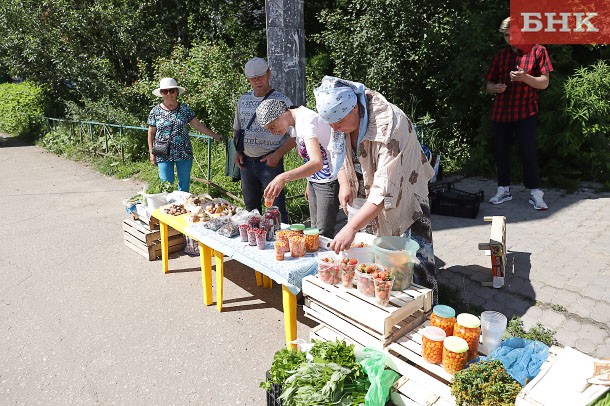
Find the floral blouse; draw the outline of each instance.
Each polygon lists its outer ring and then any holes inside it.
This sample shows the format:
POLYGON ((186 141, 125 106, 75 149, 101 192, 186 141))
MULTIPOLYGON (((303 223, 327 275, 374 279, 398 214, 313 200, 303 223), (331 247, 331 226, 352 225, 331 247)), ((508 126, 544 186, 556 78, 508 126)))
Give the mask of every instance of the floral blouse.
POLYGON ((170 139, 170 144, 169 153, 167 157, 156 156, 158 162, 185 160, 193 160, 193 154, 192 145, 188 133, 188 124, 195 116, 194 112, 186 105, 179 103, 177 107, 173 110, 166 110, 160 104, 153 107, 148 117, 147 122, 149 126, 156 127, 156 132, 155 139, 170 139))

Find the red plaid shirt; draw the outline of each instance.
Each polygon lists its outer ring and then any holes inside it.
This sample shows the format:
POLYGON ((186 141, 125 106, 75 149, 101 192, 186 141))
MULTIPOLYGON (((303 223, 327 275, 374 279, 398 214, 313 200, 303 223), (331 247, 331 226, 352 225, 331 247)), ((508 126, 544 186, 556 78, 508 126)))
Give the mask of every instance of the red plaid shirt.
POLYGON ((528 53, 520 50, 514 51, 508 45, 497 53, 487 74, 486 80, 493 83, 502 83, 507 85, 506 91, 495 95, 491 116, 491 120, 497 122, 512 122, 528 118, 538 113, 538 90, 522 82, 510 82, 510 71, 517 70, 517 65, 531 76, 538 77, 553 71, 550 59, 546 48, 540 45, 534 45, 528 53))

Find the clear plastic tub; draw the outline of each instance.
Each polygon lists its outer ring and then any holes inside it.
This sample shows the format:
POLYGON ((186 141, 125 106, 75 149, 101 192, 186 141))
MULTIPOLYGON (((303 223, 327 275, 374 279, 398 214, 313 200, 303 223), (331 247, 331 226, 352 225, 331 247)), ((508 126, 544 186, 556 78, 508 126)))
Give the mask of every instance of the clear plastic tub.
POLYGON ((318 271, 318 276, 324 283, 334 285, 340 283, 340 260, 334 253, 330 252, 317 255, 318 271))
POLYGON ((340 263, 341 277, 341 281, 342 285, 346 288, 352 288, 353 286, 355 275, 355 269, 358 262, 355 258, 351 258, 343 257, 340 263))
POLYGON ((293 258, 303 257, 305 254, 305 237, 302 235, 296 234, 298 235, 291 235, 289 238, 289 244, 291 256, 293 258))
POLYGON ((373 248, 375 256, 375 262, 384 266, 394 275, 395 279, 393 290, 405 290, 412 284, 414 267, 419 261, 416 257, 417 250, 419 249, 419 244, 415 241, 411 239, 403 237, 387 236, 377 237, 373 242, 373 248))
POLYGON ((386 306, 389 304, 391 291, 392 291, 392 287, 394 282, 394 278, 390 276, 390 279, 373 278, 375 294, 376 303, 382 306, 386 306))
POLYGON ((386 269, 382 266, 377 264, 373 264, 359 263, 356 268, 355 275, 358 291, 364 295, 370 297, 375 297, 375 293, 374 278, 375 271, 380 272, 386 269))

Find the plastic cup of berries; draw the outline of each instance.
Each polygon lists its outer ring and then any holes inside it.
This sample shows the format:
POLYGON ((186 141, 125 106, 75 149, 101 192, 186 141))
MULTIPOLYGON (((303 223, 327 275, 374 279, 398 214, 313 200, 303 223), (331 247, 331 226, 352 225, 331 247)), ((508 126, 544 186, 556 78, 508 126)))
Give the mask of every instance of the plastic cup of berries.
POLYGON ((255 229, 255 235, 257 248, 260 250, 264 250, 266 247, 266 242, 267 230, 264 228, 257 228, 259 229, 255 229))
POLYGON ((250 227, 247 231, 248 237, 248 245, 252 246, 256 246, 257 245, 256 238, 256 230, 259 228, 254 228, 250 227))
POLYGON ((248 231, 249 225, 247 224, 241 224, 240 226, 239 224, 240 237, 242 242, 248 242, 248 231))
POLYGON ((356 266, 358 262, 356 258, 342 258, 339 266, 341 273, 341 281, 342 285, 346 288, 352 288, 354 280, 356 266))

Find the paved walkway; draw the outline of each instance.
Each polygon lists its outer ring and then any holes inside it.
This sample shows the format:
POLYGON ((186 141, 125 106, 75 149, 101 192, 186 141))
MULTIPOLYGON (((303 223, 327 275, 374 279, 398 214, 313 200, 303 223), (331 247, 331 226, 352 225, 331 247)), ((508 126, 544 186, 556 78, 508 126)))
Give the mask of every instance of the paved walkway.
MULTIPOLYGON (((112 404, 126 405, 187 404, 211 405, 264 404, 264 393, 258 386, 275 353, 284 343, 281 289, 275 284, 273 289, 257 288, 253 272, 230 260, 225 267, 225 306, 222 313, 203 305, 198 257, 176 256, 170 263, 170 274, 162 274, 159 261, 149 262, 124 247, 120 223, 126 216, 119 202, 141 188, 136 182, 106 178, 80 163, 68 161, 31 146, 22 146, 0 141, 0 216, 5 226, 0 239, 0 403, 21 405, 112 404)), ((523 316, 528 325, 538 321, 557 330, 557 339, 593 355, 610 356, 608 323, 610 319, 610 258, 604 253, 610 239, 610 196, 586 192, 570 195, 547 191, 548 213, 535 212, 527 202, 526 193, 516 188, 514 200, 496 208, 484 203, 476 220, 433 216, 436 254, 442 263, 441 280, 458 287, 471 303, 523 316), (489 225, 481 220, 484 215, 507 215, 509 259, 515 265, 504 289, 481 288, 477 281, 484 275, 476 270, 489 265, 477 245, 489 238, 489 225)), ((490 181, 470 179, 457 183, 461 189, 473 191, 483 189, 488 197, 496 188, 490 181)), ((299 338, 308 338, 311 322, 298 313, 299 338)))
POLYGON ((535 211, 528 202, 528 190, 518 186, 512 187, 513 200, 497 206, 487 204, 487 199, 495 193, 495 182, 483 179, 468 178, 456 181, 456 188, 471 192, 484 191, 486 198, 476 219, 467 219, 433 215, 435 252, 440 261, 440 281, 459 289, 467 302, 491 310, 501 311, 509 317, 517 314, 528 328, 538 322, 556 331, 556 337, 560 343, 598 357, 610 357, 610 250, 610 194, 595 193, 585 188, 575 194, 566 194, 556 190, 546 190, 545 200, 551 209, 543 212, 535 211), (483 222, 483 216, 505 216, 507 220, 508 267, 505 287, 501 289, 480 286, 480 281, 488 278, 489 260, 478 248, 478 243, 489 241, 490 223, 483 222))

